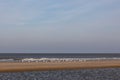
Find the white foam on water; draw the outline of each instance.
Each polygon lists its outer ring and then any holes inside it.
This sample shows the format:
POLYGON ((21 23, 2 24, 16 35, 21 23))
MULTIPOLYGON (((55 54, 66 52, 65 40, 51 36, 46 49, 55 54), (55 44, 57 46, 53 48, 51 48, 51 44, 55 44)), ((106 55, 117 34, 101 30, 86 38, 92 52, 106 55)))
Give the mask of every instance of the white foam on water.
POLYGON ((25 58, 17 60, 13 59, 14 58, 4 59, 0 59, 0 62, 13 62, 17 61, 22 62, 74 62, 78 61, 82 62, 89 61, 93 61, 106 60, 120 60, 120 58, 115 57, 109 58, 103 57, 101 58, 25 58))
POLYGON ((15 60, 13 59, 0 59, 0 62, 13 62, 15 60))
POLYGON ((120 58, 112 57, 114 58, 108 58, 102 57, 104 58, 25 58, 20 61, 25 62, 69 62, 82 61, 80 62, 89 61, 95 61, 98 60, 96 61, 103 60, 120 60, 120 58))

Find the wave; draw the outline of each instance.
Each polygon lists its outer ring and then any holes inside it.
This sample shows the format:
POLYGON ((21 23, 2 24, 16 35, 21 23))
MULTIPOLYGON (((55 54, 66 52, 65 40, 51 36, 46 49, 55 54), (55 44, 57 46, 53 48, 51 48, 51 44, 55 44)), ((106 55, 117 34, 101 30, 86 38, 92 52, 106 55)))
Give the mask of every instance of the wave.
POLYGON ((10 62, 14 61, 14 59, 0 59, 0 62, 10 62))
POLYGON ((98 60, 96 61, 103 60, 120 60, 120 58, 115 58, 117 57, 112 58, 108 58, 102 57, 104 58, 25 58, 20 61, 25 62, 68 62, 81 61, 95 61, 98 60))
POLYGON ((80 62, 89 61, 93 61, 106 60, 120 60, 120 58, 115 57, 109 58, 103 57, 101 58, 27 58, 17 59, 13 58, 5 59, 0 59, 0 62, 71 62, 82 61, 80 62))

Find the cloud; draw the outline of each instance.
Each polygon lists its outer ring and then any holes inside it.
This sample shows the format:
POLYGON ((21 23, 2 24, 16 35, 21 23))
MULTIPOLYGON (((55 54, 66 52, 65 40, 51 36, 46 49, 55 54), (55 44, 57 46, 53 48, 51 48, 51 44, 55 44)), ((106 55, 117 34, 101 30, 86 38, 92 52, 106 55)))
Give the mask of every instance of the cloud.
POLYGON ((118 0, 98 0, 100 1, 94 0, 43 0, 13 0, 1 0, 0 3, 0 51, 6 51, 7 48, 8 51, 27 51, 24 49, 30 50, 34 52, 36 50, 40 51, 40 48, 45 50, 45 49, 52 52, 55 51, 61 51, 65 52, 69 51, 73 52, 78 51, 78 52, 83 51, 105 51, 105 49, 109 51, 114 50, 119 50, 118 48, 120 45, 119 41, 120 41, 119 35, 120 25, 119 20, 120 22, 120 1, 118 0))
POLYGON ((1 24, 6 25, 6 24, 10 25, 11 24, 16 26, 18 25, 23 26, 21 25, 36 24, 41 25, 39 24, 44 24, 49 23, 47 24, 54 23, 63 23, 71 21, 72 22, 76 21, 85 16, 85 14, 94 14, 94 10, 95 12, 97 8, 98 9, 103 6, 112 6, 110 5, 115 4, 120 1, 116 0, 105 0, 97 1, 93 0, 91 1, 87 0, 81 1, 83 0, 73 0, 75 1, 70 0, 62 1, 64 0, 58 1, 48 1, 50 0, 43 1, 35 0, 37 1, 29 0, 22 0, 20 1, 0 1, 0 20, 1 24))

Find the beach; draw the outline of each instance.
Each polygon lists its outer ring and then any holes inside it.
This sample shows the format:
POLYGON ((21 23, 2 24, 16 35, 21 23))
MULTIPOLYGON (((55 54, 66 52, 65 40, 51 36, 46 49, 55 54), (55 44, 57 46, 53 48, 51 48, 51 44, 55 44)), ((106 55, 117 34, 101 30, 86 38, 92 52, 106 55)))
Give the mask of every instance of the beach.
POLYGON ((82 62, 78 61, 79 62, 75 61, 77 62, 46 62, 48 63, 40 62, 0 62, 0 72, 17 72, 32 71, 41 71, 56 70, 65 70, 84 69, 99 68, 116 68, 118 67, 119 69, 120 65, 120 60, 102 60, 98 61, 86 61, 82 62))

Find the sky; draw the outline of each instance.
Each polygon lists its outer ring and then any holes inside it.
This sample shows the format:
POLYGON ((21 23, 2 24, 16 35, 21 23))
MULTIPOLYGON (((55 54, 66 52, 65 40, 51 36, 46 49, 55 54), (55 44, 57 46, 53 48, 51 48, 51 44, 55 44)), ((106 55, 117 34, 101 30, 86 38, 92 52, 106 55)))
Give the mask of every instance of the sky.
POLYGON ((0 53, 120 53, 120 0, 0 0, 0 53))

